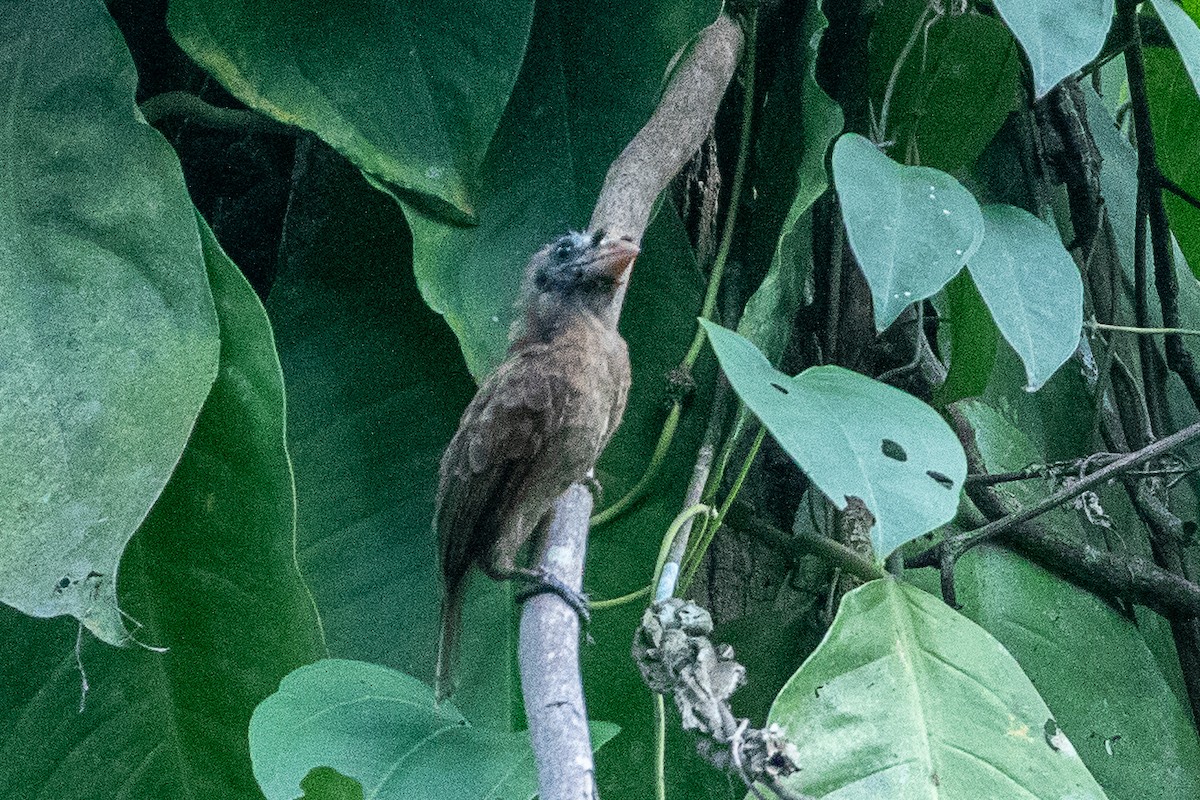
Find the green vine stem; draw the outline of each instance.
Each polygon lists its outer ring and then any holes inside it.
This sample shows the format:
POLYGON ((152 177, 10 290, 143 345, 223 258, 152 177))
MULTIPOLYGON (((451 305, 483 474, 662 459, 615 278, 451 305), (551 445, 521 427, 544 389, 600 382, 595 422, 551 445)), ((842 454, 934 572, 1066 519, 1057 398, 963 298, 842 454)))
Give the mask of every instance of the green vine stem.
POLYGON ((592 528, 601 526, 615 519, 626 511, 641 497, 657 475, 665 458, 677 428, 682 412, 682 404, 676 400, 672 405, 649 463, 638 482, 616 502, 591 517, 592 528))
POLYGON ((1102 323, 1090 320, 1085 323, 1085 328, 1092 330, 1124 332, 1147 335, 1154 335, 1159 334, 1164 335, 1171 334, 1193 336, 1200 336, 1200 330, 1195 329, 1160 327, 1145 327, 1127 326, 1102 323))
MULTIPOLYGON (((667 599, 675 594, 682 565, 668 560, 671 547, 680 530, 688 520, 699 516, 711 517, 714 513, 712 506, 702 503, 697 503, 681 512, 672 522, 663 538, 651 585, 655 587, 654 598, 655 602, 667 599)), ((703 537, 705 529, 700 533, 703 537)))
POLYGON ((684 576, 681 582, 684 592, 690 584, 700 563, 740 490, 758 453, 766 434, 765 426, 760 425, 756 436, 743 462, 740 470, 724 501, 709 525, 705 527, 697 538, 696 545, 685 558, 684 576))

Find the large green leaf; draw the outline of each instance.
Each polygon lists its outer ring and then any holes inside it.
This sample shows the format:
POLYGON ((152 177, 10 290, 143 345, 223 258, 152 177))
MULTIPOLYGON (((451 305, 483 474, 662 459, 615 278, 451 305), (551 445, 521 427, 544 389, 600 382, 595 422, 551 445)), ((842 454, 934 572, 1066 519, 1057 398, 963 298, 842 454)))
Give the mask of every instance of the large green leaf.
POLYGON ((233 800, 258 797, 245 736, 252 710, 292 668, 323 655, 317 619, 294 562, 294 492, 284 438, 284 401, 282 379, 266 316, 252 289, 202 227, 205 254, 220 321, 221 370, 174 475, 122 559, 120 585, 124 608, 138 624, 137 641, 163 649, 111 648, 91 641, 65 620, 33 620, 0 608, 0 755, 0 797, 86 800, 101 797, 157 798, 198 797, 233 800))
POLYGON ((924 592, 889 578, 870 582, 845 596, 825 640, 782 690, 767 720, 782 726, 797 749, 802 770, 785 782, 791 788, 820 797, 961 800, 1008 797, 1085 800, 1105 797, 1035 689, 1011 655, 983 629, 924 592))
MULTIPOLYGON (((1145 53, 1147 85, 1159 165, 1165 175, 1194 196, 1200 193, 1200 155, 1195 144, 1200 138, 1200 98, 1185 69, 1185 64, 1176 53, 1160 48, 1148 48, 1145 53)), ((1172 229, 1182 250, 1193 267, 1195 274, 1200 275, 1200 210, 1170 193, 1163 193, 1172 229)))
POLYGON ((1115 0, 1060 0, 1050 3, 1039 0, 995 0, 996 8, 1023 48, 1032 67, 1036 98, 1041 98, 1063 79, 1081 69, 1099 54, 1112 23, 1115 0))
POLYGON ((895 0, 883 4, 872 30, 868 47, 870 89, 876 114, 882 113, 884 96, 890 83, 892 90, 883 138, 892 144, 889 151, 911 163, 953 172, 975 161, 1016 105, 1019 97, 1019 54, 1013 38, 997 18, 978 14, 946 14, 928 21, 896 74, 896 61, 904 54, 914 26, 930 5, 924 0, 895 0))
MULTIPOLYGON (((1135 622, 1114 608, 1112 603, 1065 581, 1001 547, 985 547, 961 559, 956 570, 958 597, 964 613, 1001 641, 1022 666, 1056 714, 1056 720, 1078 748, 1080 756, 1113 800, 1200 796, 1200 743, 1185 701, 1172 691, 1171 682, 1178 682, 1179 666, 1172 646, 1167 665, 1158 663, 1146 640, 1167 628, 1166 621, 1143 609, 1135 622), (1079 681, 1079 670, 1087 664, 1088 681, 1079 681)), ((980 453, 990 472, 1017 470, 1046 460, 1016 426, 989 406, 970 401, 958 407, 971 426, 980 453)), ((1122 489, 1115 487, 1101 493, 1100 502, 1109 514, 1122 544, 1133 554, 1149 558, 1145 529, 1132 511, 1122 489)), ((1072 508, 1055 510, 1040 523, 1056 535, 1105 547, 1101 529, 1090 525, 1091 536, 1084 529, 1082 514, 1072 508)), ((1026 506, 1044 497, 1052 488, 1047 482, 1036 480, 1005 484, 999 490, 1016 502, 1026 506)), ((930 569, 929 588, 936 592, 937 580, 930 569)))
MULTIPOLYGON (((279 275, 267 304, 276 332, 289 391, 289 441, 296 469, 300 558, 323 616, 332 655, 378 662, 432 681, 440 591, 437 544, 431 524, 439 458, 474 390, 451 333, 420 299, 407 256, 412 242, 396 204, 368 186, 354 170, 329 149, 314 146, 301 161, 290 207, 279 275)), ((508 721, 515 678, 510 659, 510 612, 489 581, 479 580, 468 604, 460 704, 476 723, 508 721)))
POLYGON ((1175 0, 1152 0, 1152 4, 1165 26, 1181 58, 1195 90, 1200 94, 1200 27, 1175 0))
POLYGON ((405 209, 413 231, 415 271, 423 295, 434 310, 444 315, 460 341, 470 371, 479 379, 502 359, 521 277, 530 256, 548 240, 572 228, 584 228, 607 168, 648 117, 653 108, 661 78, 673 54, 715 13, 716 4, 641 3, 626 0, 600 8, 588 2, 539 3, 526 58, 511 100, 481 167, 477 208, 479 225, 468 228, 447 226, 408 204, 405 209))
POLYGON ((102 639, 115 645, 128 641, 118 605, 116 574, 122 551, 168 481, 217 372, 217 323, 193 213, 177 161, 160 135, 137 119, 133 100, 136 78, 121 36, 100 3, 34 0, 6 6, 0 20, 0 299, 0 470, 6 477, 0 490, 0 600, 39 618, 71 613, 102 639))
POLYGON ((507 101, 523 57, 533 11, 531 0, 472 2, 384 0, 372 3, 277 0, 172 0, 169 17, 171 32, 182 47, 242 102, 281 121, 314 131, 384 188, 395 191, 435 213, 462 221, 474 214, 477 171, 507 101))
POLYGON ((774 369, 758 349, 738 334, 704 320, 704 327, 722 368, 735 391, 809 477, 841 509, 850 495, 861 498, 877 519, 871 533, 877 557, 883 559, 898 546, 937 527, 954 517, 966 472, 965 456, 954 433, 934 410, 907 393, 837 366, 814 367, 792 377, 774 369))
MULTIPOLYGON (((475 798, 532 798, 537 792, 537 778, 528 733, 512 733, 471 726, 452 704, 435 705, 431 688, 412 677, 379 665, 331 658, 298 669, 283 679, 278 691, 259 704, 250 722, 249 737, 256 778, 268 800, 292 800, 310 770, 326 766, 360 783, 363 796, 380 800, 475 798)), ((598 722, 592 725, 593 747, 600 747, 617 732, 616 726, 598 722)))
POLYGON ((1083 286, 1079 271, 1055 231, 1027 212, 1013 206, 996 204, 982 207, 986 233, 981 246, 967 266, 1001 333, 1022 359, 1026 370, 1028 390, 1037 390, 1073 354, 1078 344, 1083 322, 1083 286))
POLYGON ((871 289, 876 326, 880 331, 890 325, 907 305, 925 299, 940 290, 974 254, 983 237, 984 224, 977 201, 951 176, 933 168, 904 166, 891 160, 866 138, 849 132, 838 139, 833 151, 833 173, 849 243, 871 289))

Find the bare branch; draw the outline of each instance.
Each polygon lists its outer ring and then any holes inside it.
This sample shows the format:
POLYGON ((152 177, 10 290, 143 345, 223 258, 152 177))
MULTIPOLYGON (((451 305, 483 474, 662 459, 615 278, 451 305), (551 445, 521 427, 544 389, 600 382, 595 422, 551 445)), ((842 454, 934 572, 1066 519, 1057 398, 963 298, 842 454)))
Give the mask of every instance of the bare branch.
MULTIPOLYGON (((673 77, 653 115, 610 168, 589 227, 640 241, 657 197, 699 148, 712 126, 719 105, 738 64, 744 40, 741 26, 724 12, 698 38, 673 77)), ((558 596, 543 594, 529 599, 522 614, 519 649, 523 692, 538 772, 540 800, 589 800, 596 797, 594 769, 578 662, 578 619, 558 596)), ((580 588, 592 500, 587 490, 576 484, 557 501, 543 567, 571 586, 580 588)))

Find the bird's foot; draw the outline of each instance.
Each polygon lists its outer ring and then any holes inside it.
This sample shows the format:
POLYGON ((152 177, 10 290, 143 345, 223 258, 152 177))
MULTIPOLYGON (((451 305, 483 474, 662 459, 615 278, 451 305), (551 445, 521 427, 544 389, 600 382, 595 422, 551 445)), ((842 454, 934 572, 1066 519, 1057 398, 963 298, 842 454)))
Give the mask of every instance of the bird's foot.
POLYGON ((556 576, 546 571, 539 571, 518 577, 526 585, 516 592, 515 599, 522 603, 530 598, 539 594, 550 593, 554 594, 564 601, 577 615, 584 626, 590 622, 590 608, 587 596, 569 586, 556 576))
POLYGON ((593 474, 590 473, 582 479, 581 483, 589 492, 592 496, 594 506, 598 507, 601 503, 603 496, 603 486, 593 474))

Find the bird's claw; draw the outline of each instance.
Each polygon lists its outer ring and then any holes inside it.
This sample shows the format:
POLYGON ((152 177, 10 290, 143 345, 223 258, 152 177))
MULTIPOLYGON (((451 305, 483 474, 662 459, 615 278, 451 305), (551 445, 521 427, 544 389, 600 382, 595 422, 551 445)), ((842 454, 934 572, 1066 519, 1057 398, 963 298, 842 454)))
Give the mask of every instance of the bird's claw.
POLYGON ((535 576, 525 576, 521 579, 527 584, 515 594, 517 602, 524 602, 530 598, 539 594, 550 593, 554 594, 564 601, 577 615, 582 623, 586 625, 590 620, 590 608, 587 596, 569 586, 556 576, 548 572, 542 572, 535 576))
POLYGON ((593 506, 600 506, 603 495, 603 486, 594 475, 588 474, 581 482, 593 497, 593 506))

